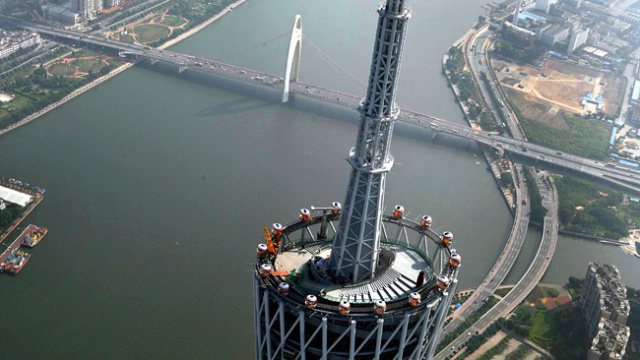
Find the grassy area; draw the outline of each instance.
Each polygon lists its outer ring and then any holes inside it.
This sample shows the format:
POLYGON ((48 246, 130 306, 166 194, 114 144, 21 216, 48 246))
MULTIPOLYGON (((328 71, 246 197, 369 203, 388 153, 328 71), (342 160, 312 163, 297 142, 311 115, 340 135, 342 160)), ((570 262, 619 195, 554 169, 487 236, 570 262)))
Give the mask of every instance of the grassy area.
POLYGON ((537 182, 535 180, 528 166, 523 167, 523 172, 528 183, 529 196, 530 202, 530 210, 531 208, 530 217, 531 221, 541 224, 544 222, 544 218, 547 212, 546 208, 542 204, 542 198, 539 191, 537 182))
POLYGON ((634 227, 640 223, 640 203, 625 203, 622 193, 614 191, 609 187, 592 183, 583 179, 567 176, 553 178, 559 193, 559 216, 564 228, 572 231, 592 235, 617 239, 627 235, 629 226, 634 227))
POLYGON ((34 21, 33 15, 25 11, 21 11, 19 12, 15 12, 10 15, 10 16, 18 18, 24 20, 30 21, 34 21))
POLYGON ((469 327, 479 319, 495 305, 500 301, 496 297, 491 296, 480 308, 470 316, 466 318, 464 323, 458 327, 455 331, 448 333, 441 341, 438 345, 438 350, 435 352, 438 352, 445 347, 461 334, 465 332, 469 327))
POLYGON ((508 354, 505 358, 505 360, 518 360, 522 359, 528 354, 533 351, 531 348, 526 345, 522 344, 515 349, 515 350, 508 354))
POLYGON ((186 23, 188 21, 180 17, 173 15, 166 15, 161 21, 162 24, 173 27, 179 27, 186 23))
MULTIPOLYGON (((76 71, 67 64, 51 66, 53 73, 49 73, 43 66, 26 66, 7 74, 0 79, 0 88, 9 94, 15 95, 15 99, 0 107, 0 127, 4 127, 16 122, 54 102, 59 100, 79 87, 112 70, 119 63, 119 59, 112 59, 107 66, 104 62, 99 66, 93 66, 97 61, 87 62, 82 67, 91 66, 91 71, 85 76, 81 78, 72 78, 65 76, 76 71)), ((91 51, 81 50, 73 54, 73 58, 98 55, 91 51)), ((59 54, 65 53, 66 49, 61 48, 59 54)), ((44 62, 51 57, 45 57, 44 62)))
POLYGON ((518 114, 521 123, 529 140, 534 143, 562 151, 590 158, 604 160, 607 158, 609 147, 608 141, 611 133, 611 125, 605 122, 597 120, 584 118, 576 116, 564 115, 568 129, 560 129, 546 125, 534 120, 525 118, 518 114))
POLYGON ((132 36, 128 34, 126 35, 120 35, 120 41, 127 43, 133 44, 135 42, 135 38, 132 36))
POLYGON ((169 34, 171 30, 167 27, 162 25, 152 24, 143 24, 135 27, 134 30, 137 39, 139 43, 146 44, 151 43, 166 38, 169 34))
POLYGON ((496 356, 501 354, 507 349, 508 343, 512 338, 508 336, 504 337, 499 343, 490 349, 480 357, 480 360, 490 360, 495 358, 496 356))
POLYGON ((495 295, 502 297, 506 296, 512 289, 512 287, 507 288, 498 289, 495 291, 495 295))
POLYGON ((553 334, 553 321, 554 315, 549 311, 541 311, 539 310, 530 317, 532 324, 533 324, 529 330, 532 339, 540 339, 545 341, 550 339, 553 334))
MULTIPOLYGON (((497 129, 496 123, 488 111, 483 107, 472 76, 469 72, 465 70, 465 62, 462 50, 459 46, 452 46, 448 52, 449 57, 446 62, 446 67, 449 71, 449 80, 451 85, 455 85, 459 91, 459 100, 465 103, 468 108, 468 114, 470 118, 478 123, 483 130, 488 131, 492 131, 497 129)), ((486 78, 486 74, 483 76, 486 78)))
POLYGON ((52 64, 48 69, 47 69, 50 74, 54 76, 72 76, 75 74, 76 70, 75 66, 70 63, 65 63, 60 62, 52 64))

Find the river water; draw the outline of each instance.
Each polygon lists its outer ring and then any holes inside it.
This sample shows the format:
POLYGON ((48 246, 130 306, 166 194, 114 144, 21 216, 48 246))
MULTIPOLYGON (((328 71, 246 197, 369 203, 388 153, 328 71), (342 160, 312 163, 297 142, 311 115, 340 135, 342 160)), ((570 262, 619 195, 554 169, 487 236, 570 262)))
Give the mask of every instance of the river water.
MULTIPOLYGON (((7 330, 0 340, 3 353, 26 358, 66 359, 70 358, 245 359, 253 355, 251 265, 265 225, 293 220, 300 208, 343 200, 350 170, 344 157, 355 140, 357 113, 298 101, 299 107, 283 106, 264 100, 278 95, 230 84, 244 93, 231 92, 210 85, 208 81, 188 81, 189 76, 136 67, 75 99, 30 124, 3 136, 0 142, 0 168, 3 174, 49 189, 43 202, 26 220, 51 229, 26 269, 16 277, 0 276, 1 320, 7 330)), ((211 58, 277 74, 283 71, 287 38, 279 36, 289 30, 295 14, 302 14, 304 34, 301 80, 355 94, 364 94, 376 22, 375 0, 334 1, 250 0, 226 16, 170 50, 211 58)), ((436 230, 452 230, 464 262, 459 286, 466 288, 476 286, 492 266, 509 234, 512 218, 485 164, 465 142, 431 138, 430 132, 399 124, 391 149, 397 161, 387 181, 387 208, 401 202, 414 218, 426 213, 434 217, 436 230)), ((414 14, 408 33, 397 101, 403 106, 461 123, 463 119, 440 71, 441 54, 481 15, 482 0, 459 0, 455 8, 445 1, 413 2, 414 14)), ((569 275, 582 276, 589 260, 618 263, 628 283, 639 286, 640 280, 627 275, 639 271, 640 263, 615 249, 562 237, 545 281, 563 283, 569 275)), ((509 280, 517 281, 535 252, 539 235, 532 232, 509 280)))

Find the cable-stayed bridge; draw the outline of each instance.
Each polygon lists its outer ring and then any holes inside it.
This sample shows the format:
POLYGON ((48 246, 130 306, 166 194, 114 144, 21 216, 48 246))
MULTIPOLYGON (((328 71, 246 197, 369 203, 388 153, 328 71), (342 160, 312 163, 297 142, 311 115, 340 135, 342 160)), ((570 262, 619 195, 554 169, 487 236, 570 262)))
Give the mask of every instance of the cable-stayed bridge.
MULTIPOLYGON (((55 28, 45 25, 7 17, 0 16, 0 23, 30 30, 59 39, 75 42, 80 42, 116 51, 123 57, 148 58, 152 63, 163 62, 175 64, 180 72, 190 69, 283 91, 283 101, 287 101, 290 93, 300 96, 355 109, 359 108, 362 97, 298 81, 298 74, 300 49, 303 36, 297 20, 292 30, 287 61, 287 70, 284 76, 275 75, 218 61, 135 44, 130 44, 69 30, 55 28)), ((430 129, 436 134, 446 134, 456 137, 474 141, 502 151, 585 175, 629 192, 640 194, 640 170, 568 154, 546 147, 457 124, 434 116, 403 108, 397 120, 417 126, 430 129)), ((288 34, 280 35, 271 40, 279 39, 288 34)))

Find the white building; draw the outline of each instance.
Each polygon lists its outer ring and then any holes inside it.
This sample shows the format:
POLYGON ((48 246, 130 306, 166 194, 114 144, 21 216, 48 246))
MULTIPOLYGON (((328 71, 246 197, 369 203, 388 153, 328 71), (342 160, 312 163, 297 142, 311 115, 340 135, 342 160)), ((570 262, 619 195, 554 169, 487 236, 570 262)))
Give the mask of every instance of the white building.
POLYGON ((84 21, 91 20, 95 18, 103 9, 103 0, 71 0, 71 10, 79 13, 84 21))
POLYGON ((121 0, 104 0, 104 7, 109 8, 120 5, 121 4, 121 0))
POLYGON ((589 35, 589 29, 578 29, 572 33, 568 48, 568 53, 570 54, 577 49, 577 48, 586 43, 587 40, 589 35))
POLYGON ((548 14, 549 13, 550 5, 552 4, 552 0, 536 0, 535 7, 536 10, 539 10, 544 12, 548 14))
POLYGON ((552 46, 557 42, 564 41, 567 37, 569 33, 569 28, 562 27, 558 25, 549 25, 539 31, 537 40, 542 43, 552 46))
POLYGON ((599 44, 601 35, 596 31, 593 31, 590 36, 588 40, 589 45, 593 46, 597 46, 599 44))
POLYGON ((40 37, 37 33, 33 33, 26 31, 18 31, 10 32, 2 31, 2 37, 0 40, 0 59, 8 56, 22 48, 26 48, 30 46, 35 45, 40 43, 40 37))
POLYGON ((23 207, 30 203, 33 199, 33 197, 29 195, 0 185, 0 197, 4 202, 13 203, 23 207))

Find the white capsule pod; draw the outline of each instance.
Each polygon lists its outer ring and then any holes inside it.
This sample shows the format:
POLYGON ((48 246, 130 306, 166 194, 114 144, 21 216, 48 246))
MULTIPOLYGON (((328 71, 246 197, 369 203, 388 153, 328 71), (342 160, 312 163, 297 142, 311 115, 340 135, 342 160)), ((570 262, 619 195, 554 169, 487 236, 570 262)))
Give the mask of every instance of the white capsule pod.
POLYGON ((333 202, 331 205, 332 210, 330 211, 334 214, 339 214, 342 208, 342 207, 340 202, 333 202))
POLYGON ((428 215, 426 215, 422 217, 420 223, 424 228, 428 228, 430 227, 432 223, 432 218, 428 215))
POLYGON ((449 262, 450 266, 454 267, 458 267, 460 265, 461 261, 461 256, 458 254, 454 252, 452 252, 449 262))
POLYGON ((310 212, 308 209, 304 208, 300 210, 300 218, 302 221, 306 221, 310 220, 310 212))
POLYGON ((347 300, 343 300, 340 302, 339 309, 339 313, 343 315, 349 314, 351 306, 349 302, 347 300))
POLYGON ((405 211, 404 207, 401 205, 397 205, 394 207, 393 216, 397 218, 402 218, 403 215, 405 211))
POLYGON ((412 306, 416 306, 420 304, 421 300, 421 296, 418 292, 415 292, 411 293, 408 300, 410 305, 412 306))
POLYGON ((451 232, 447 231, 445 231, 442 235, 442 242, 445 244, 451 244, 451 243, 453 239, 453 235, 451 232))
POLYGON ((317 303, 317 297, 314 295, 311 294, 307 295, 305 300, 305 304, 307 307, 312 309, 316 307, 317 303))
POLYGON ((260 275, 265 278, 271 275, 272 270, 272 266, 269 264, 262 264, 260 267, 260 275))
POLYGON ((446 289, 448 286, 450 281, 447 276, 443 276, 445 275, 438 277, 438 287, 442 290, 446 289))
POLYGON ((279 223, 274 223, 272 226, 272 228, 274 235, 279 235, 283 230, 283 226, 279 223))
POLYGON ((283 296, 287 296, 290 288, 290 286, 288 283, 284 282, 281 282, 278 287, 278 291, 279 295, 283 296))
POLYGON ((374 305, 374 310, 376 314, 380 314, 380 315, 385 313, 387 305, 386 304, 383 300, 377 300, 374 305))
POLYGON ((266 244, 262 244, 262 243, 257 246, 257 255, 261 257, 265 257, 268 253, 268 248, 266 244))

